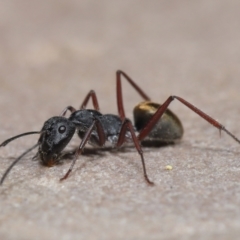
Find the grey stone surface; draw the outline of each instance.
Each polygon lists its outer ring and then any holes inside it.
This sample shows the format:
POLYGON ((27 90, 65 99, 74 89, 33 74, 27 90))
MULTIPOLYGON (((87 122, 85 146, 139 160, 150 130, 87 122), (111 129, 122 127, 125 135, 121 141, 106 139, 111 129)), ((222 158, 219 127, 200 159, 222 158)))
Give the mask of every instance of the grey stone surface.
MULTIPOLYGON (((115 73, 118 68, 128 73, 155 101, 162 103, 171 93, 183 97, 217 119, 240 138, 239 122, 240 116, 240 46, 240 2, 236 0, 170 1, 112 1, 108 0, 98 1, 66 1, 60 0, 34 1, 1 0, 0 8, 0 142, 11 136, 27 131, 39 130, 46 119, 59 114, 66 105, 79 106, 84 97, 90 89, 96 90, 103 113, 116 113, 115 73)), ((139 157, 134 148, 129 148, 116 152, 101 151, 89 152, 79 158, 69 179, 60 183, 59 180, 69 167, 70 161, 66 160, 63 164, 52 168, 47 168, 32 160, 33 152, 15 166, 0 190, 0 239, 239 239, 240 229, 240 176, 239 145, 224 133, 220 139, 218 131, 178 102, 174 102, 170 107, 182 120, 185 130, 184 139, 178 144, 160 148, 145 148, 144 152, 149 176, 155 183, 155 187, 149 187, 144 181, 139 157), (174 167, 171 171, 165 169, 166 164, 174 167)), ((37 136, 30 136, 18 140, 6 147, 0 149, 0 175, 2 175, 11 162, 26 149, 37 141, 37 136)), ((130 119, 133 107, 141 100, 128 84, 124 84, 124 96, 126 112, 130 119)), ((69 148, 73 148, 80 143, 76 137, 69 148)))

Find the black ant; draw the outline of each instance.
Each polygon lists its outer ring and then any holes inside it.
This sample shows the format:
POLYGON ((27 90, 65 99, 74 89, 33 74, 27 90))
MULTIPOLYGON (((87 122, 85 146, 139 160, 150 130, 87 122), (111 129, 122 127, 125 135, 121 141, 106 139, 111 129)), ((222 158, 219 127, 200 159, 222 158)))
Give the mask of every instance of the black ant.
POLYGON ((147 183, 151 185, 154 183, 149 180, 146 170, 141 143, 145 142, 154 143, 158 142, 169 143, 181 139, 183 132, 183 128, 181 123, 177 116, 168 109, 169 105, 175 98, 196 113, 201 117, 220 130, 224 131, 240 144, 240 140, 237 138, 221 124, 182 98, 177 96, 170 96, 162 105, 151 101, 149 97, 144 92, 127 74, 121 71, 116 71, 116 82, 118 115, 108 114, 101 114, 99 111, 99 106, 96 94, 93 90, 89 91, 78 111, 72 106, 66 107, 63 111, 60 116, 53 117, 47 120, 42 127, 41 131, 27 132, 8 139, 1 144, 0 147, 5 146, 10 142, 22 136, 33 134, 40 134, 39 142, 26 151, 13 162, 5 172, 0 180, 1 185, 12 168, 22 157, 38 146, 38 152, 36 156, 45 165, 49 167, 59 163, 62 151, 67 145, 76 131, 82 140, 76 152, 70 168, 60 180, 66 179, 71 172, 78 157, 82 152, 87 142, 94 146, 100 147, 104 147, 108 144, 114 148, 118 148, 127 142, 133 142, 141 158, 144 177, 147 183), (126 118, 123 104, 121 80, 122 75, 126 79, 145 101, 137 105, 134 109, 134 127, 130 120, 126 118), (95 110, 85 108, 91 97, 95 110), (64 117, 67 111, 71 112, 69 118, 64 117))

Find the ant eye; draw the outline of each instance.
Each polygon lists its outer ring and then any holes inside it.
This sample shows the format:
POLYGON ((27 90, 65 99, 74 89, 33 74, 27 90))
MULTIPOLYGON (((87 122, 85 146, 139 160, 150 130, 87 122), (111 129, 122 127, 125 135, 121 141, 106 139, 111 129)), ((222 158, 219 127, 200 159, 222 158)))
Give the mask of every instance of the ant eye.
POLYGON ((58 130, 60 134, 61 133, 64 133, 66 131, 66 127, 64 126, 60 126, 58 130))

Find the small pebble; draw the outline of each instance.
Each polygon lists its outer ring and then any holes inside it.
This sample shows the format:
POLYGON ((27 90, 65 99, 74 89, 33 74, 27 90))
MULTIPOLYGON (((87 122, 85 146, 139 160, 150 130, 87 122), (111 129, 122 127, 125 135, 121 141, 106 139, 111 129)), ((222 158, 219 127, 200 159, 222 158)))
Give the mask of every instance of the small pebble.
POLYGON ((167 170, 172 170, 173 167, 170 165, 166 165, 165 168, 167 170))

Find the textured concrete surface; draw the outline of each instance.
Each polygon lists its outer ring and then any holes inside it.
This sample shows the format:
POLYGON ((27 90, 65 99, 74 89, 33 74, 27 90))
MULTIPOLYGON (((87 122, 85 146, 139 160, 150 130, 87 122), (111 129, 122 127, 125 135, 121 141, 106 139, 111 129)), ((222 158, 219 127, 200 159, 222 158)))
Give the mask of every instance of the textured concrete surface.
MULTIPOLYGON (((1 0, 0 8, 0 142, 11 136, 28 131, 39 130, 46 119, 59 114, 66 105, 78 107, 89 89, 95 89, 99 98, 102 113, 116 113, 115 76, 116 69, 122 69, 132 77, 156 102, 163 102, 169 95, 174 94, 183 97, 217 119, 236 135, 240 137, 239 121, 240 117, 240 46, 240 4, 239 0, 167 1, 138 1, 134 0, 122 1, 75 1, 51 0, 47 1, 11 0, 1 0)), ((78 159, 70 178, 60 184, 59 180, 69 167, 70 161, 66 160, 63 164, 52 168, 47 168, 32 160, 33 152, 15 166, 0 190, 0 239, 239 239, 240 229, 240 146, 223 132, 220 139, 218 131, 178 102, 174 102, 170 107, 182 120, 185 130, 184 139, 178 144, 160 148, 145 148, 144 152, 149 176, 155 183, 155 187, 149 187, 144 181, 139 157, 134 148, 128 148, 122 151, 89 151, 78 159), (166 164, 174 168, 170 171, 165 169, 166 164)), ((11 162, 25 150, 37 141, 37 136, 28 136, 0 149, 0 174, 2 175, 11 162)), ((124 98, 127 115, 131 118, 133 107, 141 100, 128 84, 124 84, 124 98)), ((73 148, 79 144, 79 140, 75 138, 68 149, 73 148)))

